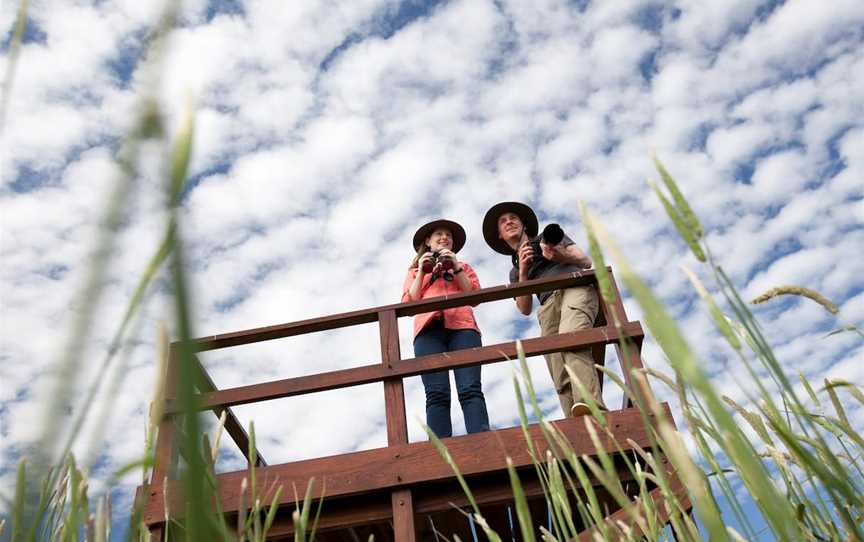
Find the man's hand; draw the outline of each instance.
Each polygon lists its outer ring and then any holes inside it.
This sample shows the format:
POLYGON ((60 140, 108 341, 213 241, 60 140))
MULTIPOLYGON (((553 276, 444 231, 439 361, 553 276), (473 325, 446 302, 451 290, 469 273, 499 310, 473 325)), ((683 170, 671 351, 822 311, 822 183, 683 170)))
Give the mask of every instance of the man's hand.
POLYGON ((592 264, 591 258, 585 253, 577 248, 575 244, 564 245, 563 243, 553 246, 547 245, 541 242, 541 247, 544 257, 552 262, 576 265, 584 269, 590 268, 592 264))
POLYGON ((533 249, 529 243, 525 243, 519 250, 519 276, 520 280, 527 280, 529 267, 534 258, 533 249))
POLYGON ((561 242, 557 245, 547 245, 541 241, 540 245, 543 257, 550 261, 558 263, 566 263, 567 253, 567 248, 561 242))

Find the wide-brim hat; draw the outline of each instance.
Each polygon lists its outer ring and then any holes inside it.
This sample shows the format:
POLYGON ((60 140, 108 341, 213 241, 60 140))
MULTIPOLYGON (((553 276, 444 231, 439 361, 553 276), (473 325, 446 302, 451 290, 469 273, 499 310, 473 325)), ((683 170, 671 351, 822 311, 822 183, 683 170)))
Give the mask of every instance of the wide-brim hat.
POLYGON ((418 228, 413 237, 413 245, 415 250, 419 250, 419 247, 425 243, 425 239, 438 228, 443 228, 447 229, 452 233, 453 245, 452 252, 457 253, 465 245, 466 239, 466 233, 463 227, 459 224, 453 221, 444 219, 439 219, 427 223, 418 228))
POLYGON ((492 249, 501 254, 510 255, 514 254, 515 252, 506 241, 500 238, 498 227, 498 219, 503 213, 511 212, 519 216, 524 226, 526 235, 533 238, 537 235, 539 226, 538 220, 536 214, 528 205, 518 202, 501 202, 492 206, 486 213, 483 220, 483 234, 487 243, 492 249))

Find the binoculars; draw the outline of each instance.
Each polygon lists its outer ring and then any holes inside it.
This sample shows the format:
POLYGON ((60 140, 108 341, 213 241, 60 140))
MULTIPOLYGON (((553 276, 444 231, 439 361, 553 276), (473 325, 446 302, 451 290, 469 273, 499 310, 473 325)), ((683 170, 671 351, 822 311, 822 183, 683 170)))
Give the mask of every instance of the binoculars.
POLYGON ((455 265, 454 261, 448 257, 441 257, 439 253, 438 251, 432 252, 432 258, 424 262, 422 266, 422 271, 425 273, 431 273, 437 263, 441 262, 441 266, 444 271, 448 271, 453 269, 455 265))

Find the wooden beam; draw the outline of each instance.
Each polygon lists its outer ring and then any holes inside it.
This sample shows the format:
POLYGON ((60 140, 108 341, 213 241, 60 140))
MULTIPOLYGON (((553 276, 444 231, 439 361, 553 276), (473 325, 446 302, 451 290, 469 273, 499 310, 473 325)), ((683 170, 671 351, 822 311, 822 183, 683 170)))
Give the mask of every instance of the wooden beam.
MULTIPOLYGON (((644 534, 636 521, 635 516, 647 521, 641 501, 637 500, 606 517, 604 522, 607 533, 606 541, 627 540, 633 540, 632 533, 628 536, 623 533, 621 524, 638 534, 644 534)), ((648 493, 647 498, 651 500, 653 509, 657 510, 656 523, 665 525, 669 523, 671 516, 676 513, 677 507, 664 498, 661 488, 657 487, 648 493)), ((683 510, 690 511, 691 505, 686 489, 677 477, 672 475, 670 479, 670 489, 683 510)), ((600 534, 600 529, 596 525, 580 533, 577 538, 578 542, 593 542, 596 536, 600 534)))
POLYGON ((391 503, 393 522, 394 539, 403 542, 412 542, 416 540, 416 531, 414 519, 415 515, 411 489, 404 488, 393 491, 391 495, 392 505, 391 503))
MULTIPOLYGON (((383 492, 374 492, 361 495, 333 499, 325 498, 321 516, 318 525, 318 533, 391 520, 392 516, 392 504, 383 492)), ((412 492, 415 515, 427 515, 449 510, 455 507, 464 508, 470 504, 456 478, 442 482, 412 485, 412 492)), ((467 480, 476 503, 481 507, 511 504, 514 500, 508 473, 504 470, 473 476, 467 480)), ((543 487, 537 476, 534 466, 521 468, 519 472, 521 486, 528 499, 544 495, 543 487)), ((295 529, 289 514, 282 515, 278 514, 268 534, 268 538, 280 538, 292 535, 295 529)), ((634 478, 628 469, 619 469, 619 478, 623 481, 630 481, 634 478)), ((601 484, 589 473, 589 479, 592 486, 601 484)))
MULTIPOLYGON (((385 404, 386 422, 389 445, 408 443, 408 436, 402 377, 384 379, 385 404)), ((381 355, 382 359, 380 371, 385 374, 392 374, 394 368, 401 360, 397 319, 393 310, 389 310, 379 314, 379 328, 381 355)))
MULTIPOLYGON (((516 359, 515 341, 405 360, 388 365, 377 364, 232 388, 201 394, 198 400, 199 408, 204 409, 238 405, 366 384, 396 378, 402 378, 442 370, 516 359)), ((563 334, 527 339, 521 342, 527 356, 535 356, 552 352, 577 349, 615 343, 619 337, 619 332, 611 327, 585 329, 563 334)), ((622 327, 622 332, 628 336, 642 336, 642 328, 638 322, 629 322, 622 327)), ((172 403, 167 406, 168 412, 179 412, 179 405, 172 403)))
MULTIPOLYGON (((400 377, 384 380, 385 410, 386 422, 389 446, 408 444, 408 433, 404 397, 403 382, 400 377)), ((407 488, 398 488, 391 492, 391 507, 395 541, 415 542, 416 537, 412 491, 407 488)), ((394 310, 390 310, 378 313, 382 369, 389 369, 401 359, 398 324, 394 310)))
MULTIPOLYGON (((220 406, 216 406, 210 410, 220 419, 223 411, 227 412, 226 416, 225 427, 226 431, 238 447, 241 453, 249 463, 249 457, 250 439, 245 429, 231 409, 220 406)), ((201 362, 198 356, 193 355, 195 365, 194 369, 197 374, 197 386, 200 392, 205 393, 218 391, 218 389, 201 362)), ((257 457, 256 466, 266 466, 267 464, 259 448, 256 450, 257 457)))
POLYGON ((174 463, 177 453, 177 449, 175 445, 177 429, 177 421, 176 417, 168 413, 168 403, 176 397, 179 371, 176 349, 173 344, 169 350, 166 367, 164 395, 165 409, 159 422, 154 455, 154 466, 151 472, 150 485, 161 485, 164 480, 172 476, 174 463))
POLYGON ((397 317, 412 316, 417 314, 466 305, 472 305, 551 290, 596 283, 596 278, 593 271, 587 270, 580 273, 570 273, 553 277, 504 285, 448 296, 435 297, 413 302, 388 305, 288 323, 262 327, 198 338, 193 340, 195 351, 205 351, 334 329, 373 322, 377 320, 379 313, 394 310, 397 317))
MULTIPOLYGON (((318 482, 313 489, 312 498, 348 496, 366 492, 403 487, 413 484, 451 479, 454 473, 430 442, 419 442, 260 468, 257 474, 259 480, 277 480, 286 488, 307 486, 309 478, 314 476, 318 482), (322 492, 322 487, 326 487, 326 496, 322 492)), ((532 465, 532 461, 520 427, 505 429, 443 439, 452 457, 465 476, 506 469, 506 458, 510 457, 516 468, 532 465)), ((650 439, 637 409, 609 412, 605 418, 613 434, 625 435, 639 446, 650 447, 650 439)), ((569 418, 552 422, 572 445, 576 454, 596 455, 596 451, 585 427, 585 418, 569 418)), ((218 497, 225 513, 236 512, 239 505, 241 481, 249 472, 243 470, 217 475, 218 497)), ((144 509, 144 520, 148 524, 164 521, 164 502, 162 485, 154 485, 148 488, 147 502, 144 509)), ((182 515, 182 498, 179 484, 169 482, 169 492, 172 497, 171 512, 173 516, 182 515)), ((549 448, 539 427, 533 424, 528 430, 542 458, 549 448)), ((612 454, 619 448, 630 449, 627 442, 617 442, 602 433, 599 438, 603 449, 612 454)), ((285 490, 280 501, 282 505, 295 502, 293 492, 285 490)), ((273 495, 261 494, 262 501, 269 502, 273 495)), ((664 405, 665 417, 672 418, 668 405, 664 405)), ((258 487, 268 487, 263 482, 258 487)))

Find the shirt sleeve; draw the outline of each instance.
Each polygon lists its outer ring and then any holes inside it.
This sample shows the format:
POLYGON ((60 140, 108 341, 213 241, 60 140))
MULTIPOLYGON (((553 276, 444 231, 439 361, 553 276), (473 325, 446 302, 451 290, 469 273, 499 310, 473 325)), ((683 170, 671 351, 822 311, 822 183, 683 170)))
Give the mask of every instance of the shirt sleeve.
POLYGON ((405 280, 403 285, 403 289, 401 301, 403 303, 411 301, 409 294, 409 291, 418 271, 416 267, 410 267, 407 272, 405 280))
POLYGON ((466 263, 463 263, 463 268, 466 276, 469 280, 472 286, 472 290, 477 290, 481 288, 479 280, 476 273, 471 266, 466 263))

